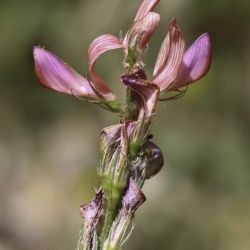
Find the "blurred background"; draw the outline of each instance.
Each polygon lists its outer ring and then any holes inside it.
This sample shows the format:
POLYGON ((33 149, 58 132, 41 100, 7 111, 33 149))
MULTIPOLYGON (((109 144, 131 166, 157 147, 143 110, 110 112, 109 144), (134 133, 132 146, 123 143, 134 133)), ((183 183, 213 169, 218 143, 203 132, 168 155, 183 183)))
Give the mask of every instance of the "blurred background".
MULTIPOLYGON (((32 45, 44 45, 63 59, 82 74, 86 75, 87 64, 86 59, 88 46, 95 37, 105 33, 119 34, 122 29, 124 34, 131 23, 141 0, 133 0, 0 0, 0 7, 0 214, 0 250, 62 250, 75 249, 81 222, 78 206, 90 201, 94 193, 92 188, 97 185, 96 171, 99 161, 98 136, 102 128, 117 123, 118 117, 93 105, 83 103, 79 99, 43 89, 37 84, 33 70, 32 45)), ((205 78, 191 86, 185 96, 177 101, 160 103, 157 116, 153 128, 154 140, 161 148, 165 156, 165 166, 159 175, 148 181, 143 190, 148 200, 137 210, 135 231, 125 249, 164 250, 250 250, 250 91, 250 30, 249 26, 250 2, 246 0, 231 1, 225 0, 162 0, 156 9, 161 15, 161 22, 150 44, 145 60, 147 72, 151 74, 159 47, 172 17, 176 16, 188 46, 203 32, 209 32, 213 42, 213 57, 211 70, 205 78)), ((119 78, 122 71, 122 52, 112 51, 98 60, 97 65, 98 72, 104 77, 117 95, 122 98, 124 90, 119 78)))

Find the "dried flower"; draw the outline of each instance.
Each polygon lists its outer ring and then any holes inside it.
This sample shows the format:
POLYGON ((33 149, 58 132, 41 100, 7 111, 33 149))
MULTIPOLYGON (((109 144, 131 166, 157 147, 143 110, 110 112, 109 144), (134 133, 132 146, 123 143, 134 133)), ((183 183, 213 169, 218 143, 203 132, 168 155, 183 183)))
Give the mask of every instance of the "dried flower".
POLYGON ((81 214, 84 221, 84 226, 82 234, 79 241, 79 248, 81 244, 83 247, 81 248, 86 249, 90 249, 92 245, 96 245, 96 226, 100 219, 102 215, 103 211, 103 197, 104 193, 102 189, 100 189, 96 194, 95 198, 90 202, 86 204, 81 206, 80 209, 81 214))

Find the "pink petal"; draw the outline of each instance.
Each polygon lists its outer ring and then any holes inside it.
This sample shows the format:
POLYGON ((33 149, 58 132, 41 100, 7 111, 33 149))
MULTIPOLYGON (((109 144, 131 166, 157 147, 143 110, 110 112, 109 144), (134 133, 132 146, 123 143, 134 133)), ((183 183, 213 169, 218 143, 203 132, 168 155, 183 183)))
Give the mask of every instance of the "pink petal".
POLYGON ((138 95, 137 100, 138 103, 141 103, 141 106, 144 108, 141 108, 140 113, 139 120, 141 115, 142 117, 142 109, 143 111, 143 119, 145 119, 144 123, 145 122, 146 123, 148 119, 150 120, 155 113, 156 109, 156 106, 159 95, 159 88, 155 85, 150 83, 144 82, 138 82, 137 85, 139 86, 133 86, 134 93, 135 93, 138 95))
POLYGON ((158 4, 160 0, 144 0, 140 6, 138 10, 135 18, 134 21, 136 21, 142 18, 148 14, 149 12, 153 10, 156 5, 157 4, 158 4))
POLYGON ((208 71, 210 67, 211 59, 211 41, 209 35, 206 33, 204 33, 193 43, 185 53, 183 59, 179 73, 177 78, 174 82, 170 89, 177 89, 182 87, 199 79, 205 75, 208 71))
POLYGON ((170 51, 170 37, 169 32, 163 41, 161 45, 161 47, 158 53, 158 54, 154 69, 153 76, 159 74, 161 70, 165 63, 165 61, 166 61, 170 51))
POLYGON ((174 18, 170 24, 169 31, 161 46, 156 63, 153 75, 153 79, 152 79, 155 84, 159 86, 161 91, 165 90, 176 78, 178 73, 179 68, 183 58, 185 43, 183 39, 182 34, 180 30, 176 24, 176 19, 174 18))
POLYGON ((93 84, 92 85, 98 94, 99 93, 104 96, 109 100, 111 101, 115 99, 110 89, 106 84, 103 79, 101 79, 99 75, 96 73, 95 68, 94 66, 95 62, 100 55, 107 51, 114 49, 122 48, 122 44, 118 38, 112 35, 106 34, 101 36, 100 36, 93 40, 89 47, 88 54, 88 65, 91 79, 93 84))
POLYGON ((88 80, 86 79, 69 66, 53 53, 48 51, 43 48, 38 47, 34 47, 33 52, 35 65, 35 69, 36 75, 41 85, 49 89, 57 91, 63 93, 93 98, 99 98, 94 92, 88 80))
MULTIPOLYGON (((160 15, 154 12, 149 12, 148 14, 144 16, 144 17, 133 24, 133 25, 127 34, 124 40, 128 43, 129 43, 129 40, 132 40, 136 41, 136 45, 142 50, 144 50, 148 42, 148 41, 153 34, 158 24, 160 19, 160 15), (135 36, 134 38, 132 37, 135 36)), ((130 45, 128 44, 124 44, 126 48, 130 45)))

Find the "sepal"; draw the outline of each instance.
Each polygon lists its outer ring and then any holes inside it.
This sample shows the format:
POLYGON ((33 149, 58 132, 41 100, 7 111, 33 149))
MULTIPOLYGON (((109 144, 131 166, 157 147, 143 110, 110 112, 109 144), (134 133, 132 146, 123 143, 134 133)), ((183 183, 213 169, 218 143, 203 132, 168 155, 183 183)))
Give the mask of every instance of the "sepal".
POLYGON ((104 210, 103 207, 103 200, 104 192, 101 188, 96 194, 95 198, 90 202, 80 207, 80 212, 83 219, 83 229, 82 236, 80 239, 78 248, 84 250, 94 250, 93 246, 97 245, 96 238, 96 227, 102 215, 104 210))
POLYGON ((127 189, 124 196, 123 197, 122 202, 122 206, 117 217, 113 223, 108 236, 104 243, 104 250, 113 249, 121 249, 131 233, 134 227, 133 224, 134 214, 136 210, 146 199, 140 188, 132 178, 129 179, 129 180, 127 189))

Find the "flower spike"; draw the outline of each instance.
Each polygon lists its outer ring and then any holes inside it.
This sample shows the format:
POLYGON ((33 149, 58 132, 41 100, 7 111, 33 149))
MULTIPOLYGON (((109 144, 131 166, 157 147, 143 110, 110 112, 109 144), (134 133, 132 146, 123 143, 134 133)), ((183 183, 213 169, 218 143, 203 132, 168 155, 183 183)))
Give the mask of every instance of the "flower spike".
POLYGON ((119 112, 119 122, 115 125, 102 129, 100 136, 100 162, 98 170, 99 182, 99 187, 94 199, 90 202, 81 206, 81 214, 83 218, 83 223, 77 250, 108 250, 121 249, 134 228, 134 215, 137 209, 146 199, 141 189, 146 181, 159 173, 164 163, 164 158, 161 149, 151 141, 153 137, 151 130, 156 111, 158 101, 173 100, 183 96, 188 88, 189 84, 203 77, 209 70, 211 59, 211 42, 208 34, 204 33, 185 51, 185 44, 182 33, 176 23, 176 17, 171 20, 166 36, 161 45, 154 68, 152 77, 148 78, 148 74, 144 69, 143 56, 147 49, 147 45, 157 26, 161 16, 153 11, 155 7, 161 0, 141 0, 141 4, 130 28, 122 38, 107 34, 102 35, 93 40, 88 49, 88 67, 89 79, 84 78, 62 60, 52 53, 40 47, 34 47, 33 51, 35 63, 35 69, 36 75, 42 86, 60 92, 77 96, 111 111, 119 112), (125 71, 119 78, 126 88, 126 96, 123 105, 117 100, 108 85, 96 72, 95 63, 98 58, 106 52, 115 49, 121 49, 124 55, 123 63, 125 71))

